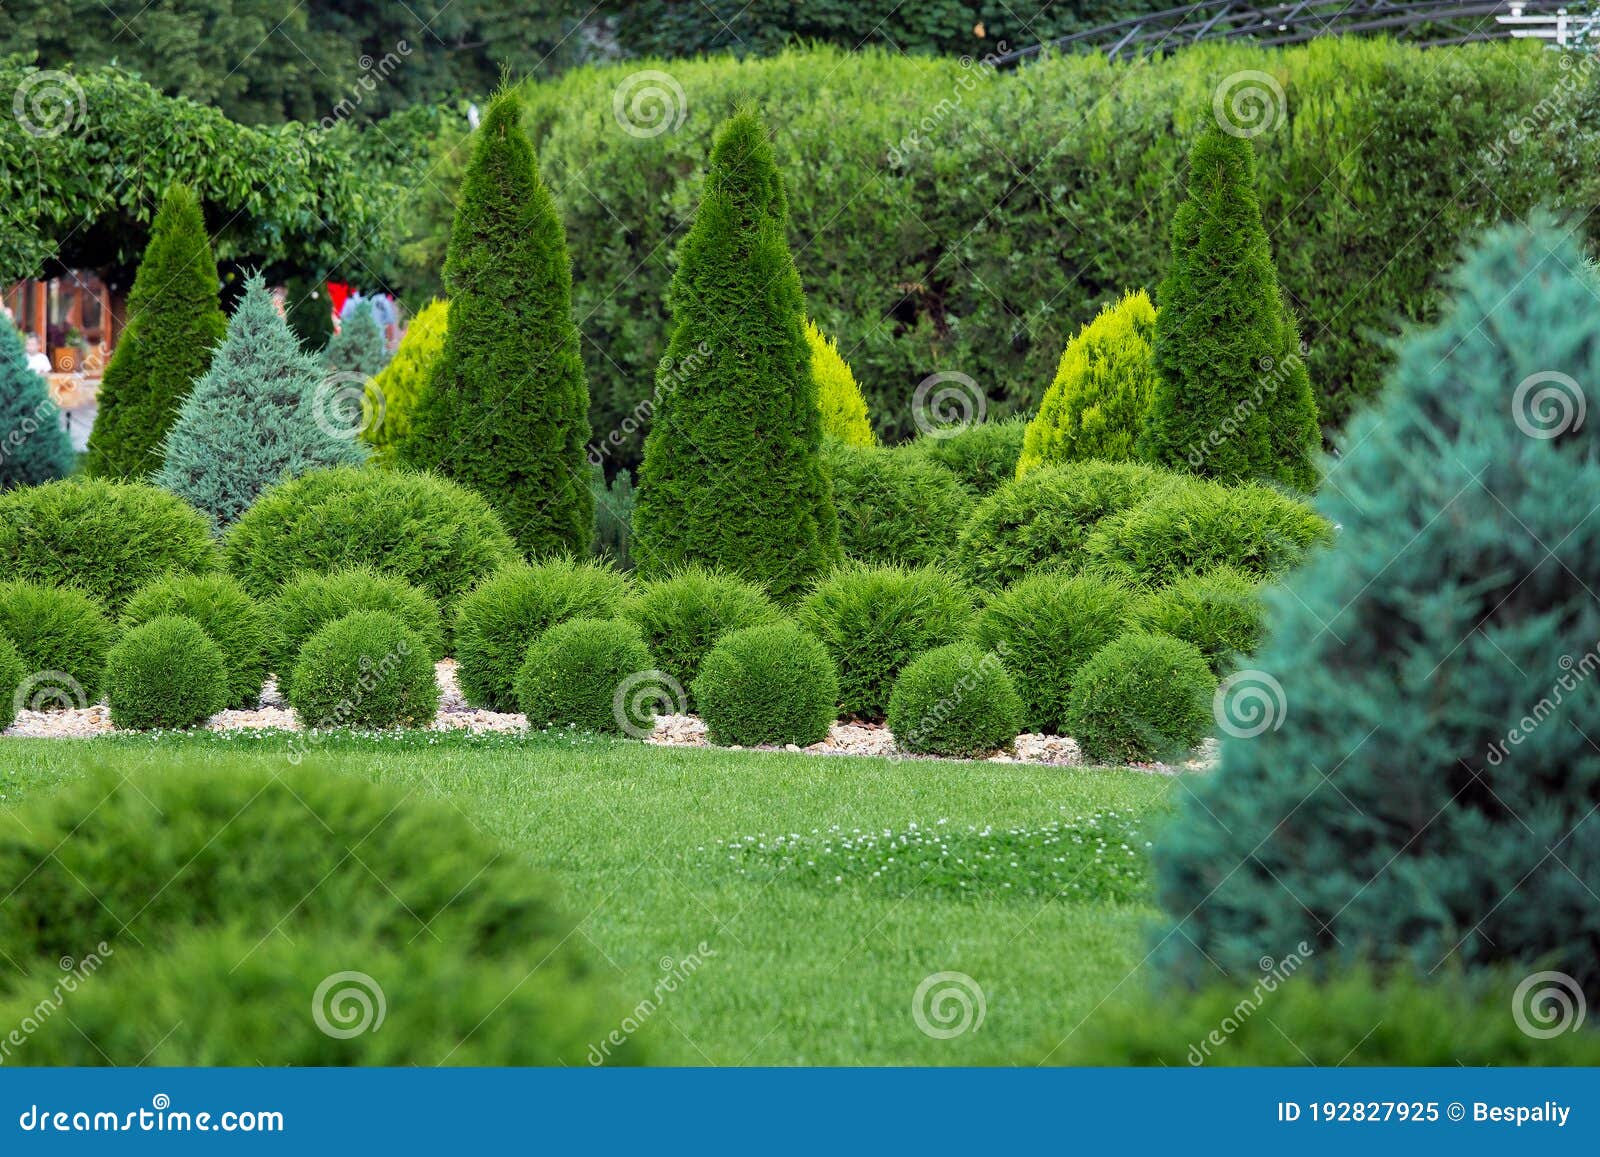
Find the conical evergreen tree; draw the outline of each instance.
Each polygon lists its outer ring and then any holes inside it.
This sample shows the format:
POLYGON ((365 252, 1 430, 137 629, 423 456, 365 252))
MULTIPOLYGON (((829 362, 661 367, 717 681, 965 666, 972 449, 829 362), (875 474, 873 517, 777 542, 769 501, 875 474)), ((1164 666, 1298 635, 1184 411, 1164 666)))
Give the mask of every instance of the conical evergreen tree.
POLYGON ((367 419, 362 436, 374 449, 374 458, 383 465, 395 465, 399 446, 407 436, 422 392, 442 356, 448 318, 448 305, 436 298, 413 317, 392 359, 368 386, 367 419))
POLYGON ((61 478, 71 471, 74 457, 70 441, 60 424, 59 410, 50 398, 45 380, 28 366, 24 343, 8 319, 0 314, 0 490, 15 486, 33 485, 61 478))
POLYGON ((324 350, 334 333, 331 305, 326 286, 326 278, 319 276, 290 278, 285 287, 286 320, 305 350, 316 353, 324 350))
POLYGON ((354 374, 366 379, 374 377, 386 366, 388 357, 385 339, 370 301, 362 300, 352 305, 342 316, 340 329, 328 342, 324 351, 324 359, 329 371, 336 374, 354 374))
POLYGON ((1315 403, 1294 320, 1282 295, 1256 193, 1253 145, 1213 124, 1203 133, 1191 153, 1188 196, 1174 215, 1170 269, 1158 290, 1154 348, 1158 379, 1139 451, 1148 461, 1228 481, 1273 480, 1308 492, 1316 486, 1320 435, 1315 403))
POLYGON ((1600 697, 1600 606, 1591 589, 1600 570, 1600 525, 1589 498, 1600 493, 1600 423, 1585 414, 1585 392, 1600 382, 1600 329, 1593 320, 1594 285, 1579 249, 1554 229, 1515 227, 1495 233, 1467 261, 1441 323, 1405 345, 1380 407, 1358 418, 1345 435, 1338 486, 1324 489, 1319 508, 1342 529, 1339 544, 1312 557, 1273 602, 1273 634, 1248 671, 1225 683, 1217 699, 1224 738, 1221 769, 1199 783, 1157 849, 1161 901, 1176 921, 1164 944, 1185 975, 1257 977, 1259 958, 1312 949, 1311 965, 1336 970, 1363 953, 1433 972, 1445 961, 1559 970, 1579 981, 1592 1008, 1600 995, 1600 697))
POLYGON ((227 325, 218 303, 217 268, 198 203, 189 188, 177 184, 168 191, 156 215, 150 239, 128 297, 126 324, 99 388, 98 411, 84 464, 87 474, 117 478, 140 478, 161 467, 162 443, 193 383, 205 372, 227 325))
POLYGON ((328 378, 316 356, 305 353, 277 310, 259 274, 251 276, 211 365, 185 401, 165 444, 165 462, 152 480, 213 517, 221 527, 230 524, 272 483, 320 467, 363 462, 368 452, 356 439, 362 400, 360 392, 328 378))
POLYGON ((811 371, 818 390, 822 433, 848 446, 867 447, 877 445, 877 440, 869 419, 865 401, 849 365, 839 352, 835 340, 824 335, 813 321, 805 322, 805 335, 811 351, 811 371))
POLYGON ((647 575, 658 576, 692 563, 716 567, 764 585, 781 600, 797 596, 839 559, 836 513, 822 457, 818 394, 805 333, 805 299, 786 236, 787 206, 782 179, 758 115, 741 110, 722 129, 713 148, 702 204, 681 246, 669 296, 674 328, 658 373, 656 412, 646 440, 635 515, 634 562, 647 575))
POLYGON ((425 388, 400 455, 403 463, 431 468, 476 490, 493 505, 523 550, 532 557, 588 551, 593 515, 585 446, 589 438, 588 393, 578 331, 571 314, 571 275, 563 225, 554 199, 538 174, 533 148, 520 126, 520 105, 514 89, 497 93, 484 117, 464 179, 443 273, 449 296, 447 335, 438 368, 425 388))

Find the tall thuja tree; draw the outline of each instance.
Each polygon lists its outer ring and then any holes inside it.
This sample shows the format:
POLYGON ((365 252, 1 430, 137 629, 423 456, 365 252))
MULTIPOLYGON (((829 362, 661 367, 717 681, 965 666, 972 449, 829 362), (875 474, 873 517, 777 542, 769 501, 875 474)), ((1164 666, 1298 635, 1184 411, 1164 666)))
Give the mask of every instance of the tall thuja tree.
POLYGON ((1600 1005, 1600 758, 1600 603, 1591 591, 1600 568, 1600 523, 1588 498, 1600 493, 1600 423, 1584 411, 1600 385, 1600 330, 1592 320, 1596 286, 1577 245, 1543 226, 1497 231, 1467 260, 1441 323, 1405 344, 1380 408, 1358 418, 1347 432, 1336 485, 1323 489, 1320 510, 1342 529, 1339 544, 1308 561, 1274 602, 1274 634, 1250 671, 1225 683, 1217 702, 1225 737, 1220 770, 1199 784, 1156 850, 1161 902, 1175 921, 1164 943, 1183 973, 1199 979, 1223 970, 1254 979, 1260 957, 1282 958, 1304 941, 1322 967, 1339 968, 1359 953, 1433 972, 1443 961, 1565 971, 1600 1005))
POLYGON ((377 375, 387 365, 388 353, 385 338, 370 301, 360 300, 350 307, 342 317, 340 328, 328 342, 324 351, 324 359, 330 372, 337 374, 353 374, 365 379, 377 375))
POLYGON ((674 328, 658 371, 655 416, 645 444, 635 516, 634 562, 650 576, 693 563, 711 565, 765 585, 780 599, 797 595, 839 558, 836 514, 822 458, 818 398, 805 331, 805 298, 788 244, 786 192, 763 126, 755 112, 741 110, 721 130, 713 148, 704 195, 694 224, 681 245, 669 296, 674 328))
POLYGON ((161 446, 184 398, 209 365, 214 349, 226 330, 226 321, 218 303, 217 267, 198 202, 187 186, 175 185, 167 192, 155 217, 150 238, 128 298, 126 324, 99 388, 97 417, 89 441, 85 469, 90 475, 135 479, 161 467, 161 446))
POLYGON ((63 477, 72 470, 74 456, 68 436, 61 426, 59 410, 50 398, 45 380, 28 366, 24 343, 9 320, 0 314, 0 489, 16 486, 33 485, 63 477))
POLYGON ((1281 291, 1255 188, 1255 162, 1251 142, 1211 124, 1191 152, 1187 197, 1173 217, 1170 270, 1158 289, 1154 349, 1158 378, 1140 444, 1141 456, 1160 464, 1228 481, 1265 479, 1310 492, 1317 484, 1318 417, 1295 322, 1281 291))
POLYGON ((393 357, 384 368, 367 386, 367 419, 362 432, 363 437, 373 448, 375 460, 383 465, 394 465, 398 446, 405 440, 411 427, 412 417, 425 384, 432 375, 442 354, 448 321, 448 305, 443 301, 433 300, 412 319, 393 357))
POLYGON ((593 515, 585 448, 589 435, 587 383, 571 308, 571 273, 563 225, 553 198, 538 173, 533 148, 520 127, 520 105, 514 89, 496 94, 480 126, 461 190, 444 270, 449 306, 443 353, 427 384, 400 449, 402 463, 432 468, 480 492, 496 509, 525 552, 532 556, 587 552, 593 515))
POLYGON ((264 489, 280 480, 320 467, 363 462, 368 451, 357 439, 364 399, 360 387, 329 378, 316 357, 303 351, 258 275, 251 276, 210 366, 184 402, 165 444, 165 460, 153 480, 226 526, 244 512, 264 489))

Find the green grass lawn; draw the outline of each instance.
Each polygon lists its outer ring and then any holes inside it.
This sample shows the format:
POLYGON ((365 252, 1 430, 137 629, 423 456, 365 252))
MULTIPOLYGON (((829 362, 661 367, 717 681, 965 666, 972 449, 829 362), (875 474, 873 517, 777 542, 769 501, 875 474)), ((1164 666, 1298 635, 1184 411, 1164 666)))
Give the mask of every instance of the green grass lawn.
MULTIPOLYGON (((418 736, 332 739, 313 758, 339 773, 361 776, 446 800, 550 876, 602 973, 610 975, 621 1014, 652 994, 667 967, 708 946, 699 968, 662 1001, 637 1034, 660 1062, 687 1064, 1026 1064, 1071 1030, 1116 990, 1140 984, 1151 908, 1144 847, 1184 789, 1180 780, 1131 772, 664 748, 587 738, 418 736), (936 972, 966 973, 981 987, 986 1010, 981 1027, 948 1040, 927 1036, 912 1018, 913 995, 924 978, 936 972), (939 834, 952 851, 942 867, 927 871, 897 839, 939 834), (877 840, 826 838, 832 826, 881 833, 877 840), (1097 833, 1106 833, 1107 847, 1096 859, 1097 833)), ((111 765, 131 775, 177 763, 203 764, 233 757, 285 763, 285 739, 198 736, 57 741, 9 740, 0 745, 0 806, 12 807, 94 767, 111 765)))

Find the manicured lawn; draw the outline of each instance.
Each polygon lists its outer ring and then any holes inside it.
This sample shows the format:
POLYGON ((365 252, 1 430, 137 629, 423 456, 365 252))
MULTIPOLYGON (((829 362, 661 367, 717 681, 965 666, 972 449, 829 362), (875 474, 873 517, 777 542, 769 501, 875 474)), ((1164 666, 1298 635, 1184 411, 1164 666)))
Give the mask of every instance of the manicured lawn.
MULTIPOLYGON (((687 1064, 1026 1064, 1055 1043, 1134 973, 1146 953, 1150 908, 1140 841, 1109 838, 1104 867, 1093 857, 1094 833, 1082 818, 1112 810, 1111 832, 1129 823, 1148 840, 1184 789, 1179 780, 1126 772, 663 748, 587 739, 415 735, 399 739, 339 738, 308 758, 331 773, 363 776, 444 798, 550 876, 618 996, 618 1016, 653 994, 666 960, 685 961, 703 942, 711 951, 638 1031, 660 1062, 687 1064), (813 829, 912 830, 942 832, 963 865, 931 873, 873 859, 889 880, 852 867, 838 840, 809 839, 813 829), (910 1013, 919 982, 934 972, 964 972, 981 986, 987 1011, 980 1028, 946 1040, 924 1035, 910 1013), (749 838, 768 845, 766 852, 734 856, 718 844, 749 838), (772 836, 803 836, 799 854, 772 850, 772 836), (1009 840, 975 835, 986 826, 1029 833, 1009 840)), ((0 806, 12 807, 96 766, 115 766, 131 776, 176 763, 213 764, 234 757, 285 763, 284 738, 166 737, 81 741, 9 740, 0 745, 0 806)))

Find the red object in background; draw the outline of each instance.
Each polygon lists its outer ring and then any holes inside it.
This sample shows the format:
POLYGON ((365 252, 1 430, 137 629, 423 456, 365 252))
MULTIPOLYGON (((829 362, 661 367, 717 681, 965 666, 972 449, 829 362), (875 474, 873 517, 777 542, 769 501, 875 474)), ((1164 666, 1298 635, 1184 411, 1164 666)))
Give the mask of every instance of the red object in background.
POLYGON ((350 284, 329 281, 326 286, 330 299, 334 319, 341 317, 345 303, 351 292, 350 284))

